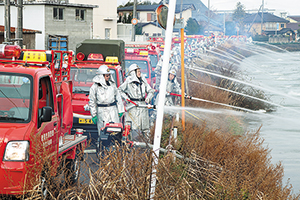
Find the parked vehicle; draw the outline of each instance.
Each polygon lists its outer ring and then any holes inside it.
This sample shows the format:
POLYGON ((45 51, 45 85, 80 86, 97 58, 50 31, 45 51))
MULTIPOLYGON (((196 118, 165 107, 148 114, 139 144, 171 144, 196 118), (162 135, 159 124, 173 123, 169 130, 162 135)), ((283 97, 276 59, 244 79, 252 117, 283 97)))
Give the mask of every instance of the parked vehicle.
MULTIPOLYGON (((159 60, 160 56, 160 51, 158 46, 157 48, 157 44, 152 43, 148 42, 144 43, 126 43, 125 48, 127 49, 126 52, 127 55, 131 53, 129 52, 131 51, 132 54, 132 51, 136 50, 136 54, 138 52, 143 52, 147 51, 148 52, 148 56, 150 58, 151 70, 152 71, 154 71, 159 60), (128 50, 129 48, 130 50, 128 50)), ((153 83, 157 82, 156 81, 156 77, 155 76, 153 77, 152 75, 153 83)), ((147 53, 143 53, 143 54, 147 54, 147 53)))
POLYGON ((1 140, 0 149, 1 160, 0 173, 0 195, 21 195, 25 192, 32 189, 37 180, 41 182, 42 195, 47 196, 47 183, 46 174, 56 175, 63 166, 69 169, 65 172, 66 181, 72 184, 78 182, 79 172, 78 163, 82 152, 86 145, 86 136, 71 134, 72 122, 73 124, 71 99, 72 93, 72 85, 70 79, 70 69, 72 53, 68 51, 22 50, 18 46, 1 44, 0 49, 0 135, 1 140), (68 62, 63 58, 68 57, 68 62), (65 158, 67 162, 63 162, 65 158))
POLYGON ((84 54, 84 59, 82 60, 87 60, 88 56, 91 54, 102 54, 104 60, 107 60, 107 56, 110 57, 110 56, 117 57, 118 61, 121 66, 123 71, 124 71, 125 67, 125 54, 124 50, 125 48, 125 44, 123 40, 116 40, 96 39, 86 39, 77 45, 76 50, 76 54, 77 56, 80 52, 84 54))
POLYGON ((87 136, 88 144, 89 142, 86 153, 90 151, 93 152, 96 150, 96 144, 98 140, 98 130, 96 124, 93 123, 88 104, 89 100, 89 90, 93 83, 93 79, 99 67, 104 64, 108 66, 110 70, 114 72, 112 76, 118 88, 123 82, 124 78, 124 72, 121 65, 122 63, 119 58, 123 59, 124 53, 124 42, 120 40, 121 41, 101 40, 86 40, 79 44, 76 50, 77 54, 74 64, 71 68, 71 79, 73 83, 73 95, 72 99, 73 113, 73 128, 72 132, 80 131, 87 136), (119 54, 119 57, 115 56, 119 54), (115 51, 114 53, 113 48, 115 51))
POLYGON ((127 76, 128 72, 128 69, 131 64, 136 64, 140 67, 142 74, 144 74, 147 81, 150 85, 152 88, 155 82, 154 78, 155 76, 154 71, 152 71, 151 63, 150 59, 148 55, 148 51, 147 50, 131 49, 125 49, 125 70, 127 76))

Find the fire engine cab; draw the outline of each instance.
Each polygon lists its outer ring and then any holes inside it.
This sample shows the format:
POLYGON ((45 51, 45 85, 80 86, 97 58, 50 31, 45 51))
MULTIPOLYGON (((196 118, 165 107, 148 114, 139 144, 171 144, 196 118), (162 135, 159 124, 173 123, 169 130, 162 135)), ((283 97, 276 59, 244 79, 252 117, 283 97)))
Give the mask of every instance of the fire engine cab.
POLYGON ((154 71, 159 60, 160 56, 160 51, 158 46, 156 45, 158 44, 147 42, 149 43, 143 44, 144 43, 138 44, 126 44, 125 46, 127 54, 131 51, 134 51, 134 49, 137 49, 136 52, 147 51, 151 62, 150 62, 152 69, 152 71, 154 71), (129 49, 131 50, 128 50, 129 49))
POLYGON ((148 57, 149 54, 147 50, 131 49, 125 49, 125 71, 128 76, 128 70, 131 64, 136 64, 140 67, 142 75, 143 74, 144 74, 147 81, 152 88, 155 82, 153 78, 155 77, 154 71, 152 71, 151 62, 149 56, 148 57))
POLYGON ((42 195, 47 195, 47 188, 42 184, 46 184, 45 178, 45 174, 50 174, 54 176, 62 166, 70 169, 64 173, 69 182, 74 183, 78 181, 79 171, 78 164, 80 156, 86 145, 86 137, 81 135, 71 134, 72 123, 73 121, 71 101, 72 91, 72 86, 70 78, 70 68, 72 57, 72 53, 68 51, 26 50, 21 50, 19 46, 13 45, 6 45, 0 44, 0 152, 1 161, 0 168, 0 195, 19 195, 33 188, 37 181, 41 184, 42 195), (68 62, 64 62, 64 57, 68 57, 68 62), (62 162, 65 158, 67 162, 62 162))

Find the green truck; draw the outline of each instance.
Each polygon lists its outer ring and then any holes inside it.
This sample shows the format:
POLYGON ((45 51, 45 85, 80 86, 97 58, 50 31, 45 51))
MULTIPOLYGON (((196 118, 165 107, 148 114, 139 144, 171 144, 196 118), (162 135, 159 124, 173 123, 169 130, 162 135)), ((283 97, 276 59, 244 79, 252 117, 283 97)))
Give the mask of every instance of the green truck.
POLYGON ((87 59, 88 55, 92 53, 98 53, 103 55, 105 61, 107 56, 113 56, 118 57, 118 62, 119 62, 121 66, 123 71, 125 70, 125 54, 124 50, 125 46, 125 42, 122 40, 115 40, 95 39, 87 39, 77 45, 76 48, 76 55, 80 52, 84 54, 85 59, 87 59))

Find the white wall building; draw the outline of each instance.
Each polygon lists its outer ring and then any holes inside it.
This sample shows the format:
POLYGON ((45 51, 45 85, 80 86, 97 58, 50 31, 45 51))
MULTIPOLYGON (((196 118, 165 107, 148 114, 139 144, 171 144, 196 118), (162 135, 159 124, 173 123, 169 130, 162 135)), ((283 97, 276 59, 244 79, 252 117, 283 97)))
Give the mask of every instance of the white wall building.
POLYGON ((117 39, 117 19, 118 21, 117 12, 117 0, 69 0, 69 2, 74 3, 83 3, 87 4, 98 5, 98 8, 94 8, 93 15, 93 38, 98 39, 117 39))
MULTIPOLYGON (((93 18, 93 8, 98 6, 79 4, 72 4, 61 2, 46 2, 34 1, 30 2, 26 1, 23 6, 23 28, 41 31, 42 33, 36 35, 35 48, 38 49, 56 49, 55 45, 60 44, 60 41, 63 37, 62 45, 65 45, 60 49, 75 50, 77 44, 85 39, 92 38, 93 28, 92 24, 93 18), (54 40, 49 41, 50 38, 54 40)), ((17 8, 11 4, 11 27, 17 27, 17 8)), ((4 25, 4 11, 5 9, 4 4, 0 4, 0 25, 4 25)))

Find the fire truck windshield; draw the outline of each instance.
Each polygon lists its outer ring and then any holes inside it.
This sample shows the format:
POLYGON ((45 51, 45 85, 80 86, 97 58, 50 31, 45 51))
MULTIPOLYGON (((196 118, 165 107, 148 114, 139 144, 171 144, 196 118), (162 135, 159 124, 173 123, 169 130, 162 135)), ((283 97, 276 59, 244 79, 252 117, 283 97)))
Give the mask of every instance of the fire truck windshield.
MULTIPOLYGON (((93 79, 96 75, 98 68, 78 68, 74 67, 72 68, 71 69, 71 77, 73 85, 73 93, 89 93, 90 88, 94 82, 93 83, 93 79)), ((116 73, 117 72, 113 69, 109 69, 114 72, 112 75, 112 77, 114 80, 117 88, 116 73)))
POLYGON ((145 75, 145 78, 148 78, 149 76, 148 62, 144 60, 125 60, 125 63, 126 73, 128 77, 128 68, 129 68, 131 64, 136 64, 140 67, 141 71, 141 73, 145 75))
POLYGON ((32 77, 23 75, 16 74, 0 73, 0 103, 1 101, 0 108, 0 122, 13 123, 29 123, 31 115, 30 109, 31 111, 32 99, 32 77))

